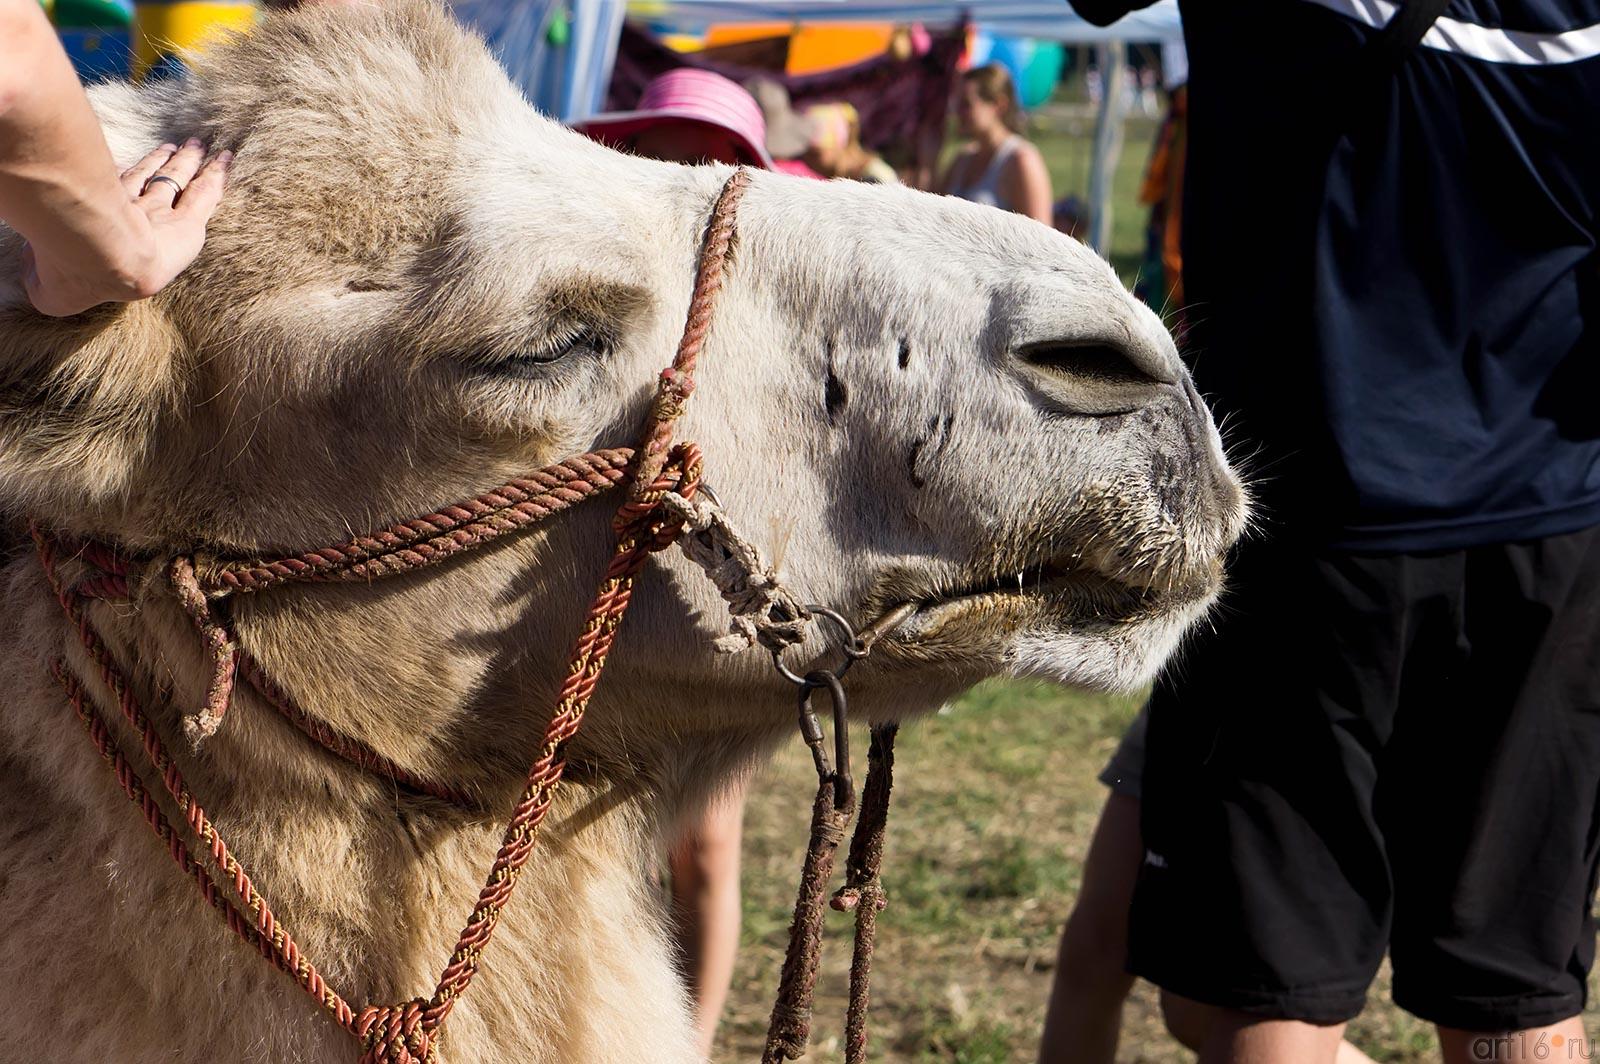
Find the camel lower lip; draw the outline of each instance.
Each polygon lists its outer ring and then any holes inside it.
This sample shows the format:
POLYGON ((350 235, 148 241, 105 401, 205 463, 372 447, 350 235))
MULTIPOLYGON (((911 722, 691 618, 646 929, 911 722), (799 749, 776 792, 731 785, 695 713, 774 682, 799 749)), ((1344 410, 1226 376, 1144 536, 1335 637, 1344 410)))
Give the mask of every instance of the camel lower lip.
POLYGON ((1087 590, 1113 590, 1119 594, 1145 596, 1144 590, 1110 578, 1096 571, 1062 564, 1052 564, 1036 570, 972 583, 964 587, 930 595, 918 603, 922 609, 930 609, 962 605, 981 605, 990 600, 1016 602, 1033 600, 1044 601, 1087 590))
POLYGON ((1044 620, 1053 625, 1073 625, 1089 621, 1117 623, 1131 622, 1156 615, 1216 592, 1215 581, 1198 580, 1161 588, 1122 582, 1091 570, 1059 570, 1023 579, 1020 585, 1003 580, 952 593, 932 595, 916 601, 916 611, 900 630, 913 639, 917 632, 963 617, 1002 613, 1014 614, 1020 626, 1044 620))
POLYGON ((1056 606, 1072 594, 1064 577, 1047 581, 1024 582, 1020 587, 991 586, 955 594, 946 594, 918 600, 912 622, 945 618, 956 613, 974 613, 1042 609, 1056 612, 1056 606))

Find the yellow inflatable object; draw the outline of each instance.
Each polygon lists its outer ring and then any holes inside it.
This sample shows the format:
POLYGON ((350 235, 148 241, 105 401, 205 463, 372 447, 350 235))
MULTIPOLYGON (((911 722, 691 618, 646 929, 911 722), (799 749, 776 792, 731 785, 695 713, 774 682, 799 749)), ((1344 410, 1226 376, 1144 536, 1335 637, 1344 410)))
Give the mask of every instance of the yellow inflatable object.
POLYGON ((254 24, 259 12, 253 0, 141 0, 136 3, 133 35, 135 56, 134 65, 135 78, 141 77, 166 56, 203 49, 211 38, 228 31, 248 31, 254 24))

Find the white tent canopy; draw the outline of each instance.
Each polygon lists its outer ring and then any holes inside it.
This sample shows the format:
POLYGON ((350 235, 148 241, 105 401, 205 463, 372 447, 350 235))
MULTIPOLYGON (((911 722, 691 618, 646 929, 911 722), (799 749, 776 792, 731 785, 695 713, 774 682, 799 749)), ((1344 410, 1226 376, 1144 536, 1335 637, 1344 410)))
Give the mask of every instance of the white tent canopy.
POLYGON ((747 22, 884 22, 950 25, 966 17, 994 35, 1045 39, 1067 43, 1097 42, 1106 40, 1143 41, 1181 40, 1182 32, 1176 0, 1162 0, 1149 8, 1129 14, 1110 28, 1096 27, 1074 13, 1066 0, 983 0, 954 3, 935 0, 788 0, 782 3, 765 0, 629 0, 628 16, 683 32, 698 32, 713 24, 747 22))
POLYGON ((1067 43, 1119 41, 1180 41, 1183 35, 1176 0, 1162 0, 1145 10, 1133 12, 1109 28, 1096 27, 1075 14, 1064 0, 817 0, 451 0, 457 16, 483 33, 517 82, 542 109, 568 123, 588 116, 600 107, 609 81, 618 35, 625 17, 679 32, 699 33, 711 24, 741 22, 916 22, 943 27, 969 18, 989 32, 1004 37, 1033 37, 1067 43), (559 22, 566 30, 555 39, 549 31, 559 22))

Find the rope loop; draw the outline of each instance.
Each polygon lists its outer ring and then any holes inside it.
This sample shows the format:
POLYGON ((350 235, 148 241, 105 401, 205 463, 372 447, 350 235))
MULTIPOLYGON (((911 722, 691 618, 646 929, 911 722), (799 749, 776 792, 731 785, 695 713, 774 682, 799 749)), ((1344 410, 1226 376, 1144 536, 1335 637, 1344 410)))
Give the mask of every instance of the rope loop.
POLYGON ((364 1050, 359 1064, 431 1064, 435 1059, 435 1047, 423 1018, 426 1002, 419 998, 398 1005, 365 1007, 358 1018, 356 1031, 364 1050))
POLYGON ((186 735, 196 746, 217 732, 232 702, 240 650, 226 628, 213 614, 206 594, 200 584, 193 558, 179 555, 169 565, 169 576, 179 604, 194 625, 204 644, 209 661, 211 674, 204 703, 184 716, 183 724, 186 735))

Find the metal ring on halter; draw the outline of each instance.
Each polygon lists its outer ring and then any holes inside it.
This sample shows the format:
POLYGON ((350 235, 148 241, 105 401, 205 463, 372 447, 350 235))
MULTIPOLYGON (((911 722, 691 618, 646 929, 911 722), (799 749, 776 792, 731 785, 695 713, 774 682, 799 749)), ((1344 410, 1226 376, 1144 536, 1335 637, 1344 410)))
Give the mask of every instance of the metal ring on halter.
MULTIPOLYGON (((831 674, 836 678, 842 678, 855 661, 867 656, 870 647, 862 641, 852 625, 838 612, 828 607, 816 604, 808 604, 803 607, 808 614, 814 614, 829 622, 844 638, 840 646, 846 658, 831 674)), ((781 649, 775 649, 771 652, 776 670, 788 681, 802 688, 815 688, 815 684, 791 670, 783 661, 781 649)))
POLYGON ((151 186, 159 182, 169 183, 174 189, 174 199, 185 191, 185 185, 174 178, 167 175, 157 174, 148 179, 141 190, 141 194, 148 191, 151 186))

